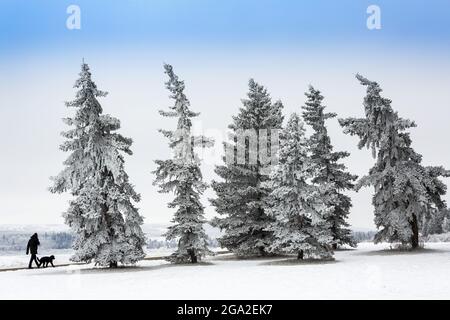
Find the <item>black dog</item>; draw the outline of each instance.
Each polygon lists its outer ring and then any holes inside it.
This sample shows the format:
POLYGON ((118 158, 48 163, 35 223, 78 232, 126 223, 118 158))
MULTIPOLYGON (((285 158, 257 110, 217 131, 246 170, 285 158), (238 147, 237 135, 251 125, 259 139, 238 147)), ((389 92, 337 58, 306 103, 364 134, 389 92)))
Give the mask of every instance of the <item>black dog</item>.
POLYGON ((39 266, 43 266, 44 268, 48 267, 48 264, 51 264, 52 267, 56 267, 53 264, 53 260, 55 259, 54 255, 52 255, 48 257, 42 257, 38 259, 39 261, 39 266))

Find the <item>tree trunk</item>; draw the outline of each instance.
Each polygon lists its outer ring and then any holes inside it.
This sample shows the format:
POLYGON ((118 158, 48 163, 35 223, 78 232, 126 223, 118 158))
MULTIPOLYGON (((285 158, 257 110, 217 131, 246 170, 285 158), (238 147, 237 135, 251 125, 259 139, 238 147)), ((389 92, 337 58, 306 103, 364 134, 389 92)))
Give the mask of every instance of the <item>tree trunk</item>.
POLYGON ((262 246, 258 248, 260 255, 261 256, 263 257, 266 256, 266 251, 265 253, 264 246, 263 248, 262 246))
POLYGON ((297 259, 299 260, 303 260, 304 256, 304 254, 303 250, 300 250, 298 253, 297 259))
POLYGON ((195 264, 196 262, 197 264, 198 260, 194 250, 193 249, 189 249, 191 250, 188 250, 189 256, 190 254, 191 263, 195 264))
POLYGON ((412 231, 413 233, 411 237, 411 241, 412 249, 417 249, 419 246, 419 230, 417 218, 415 214, 413 214, 413 222, 412 220, 411 225, 412 231))

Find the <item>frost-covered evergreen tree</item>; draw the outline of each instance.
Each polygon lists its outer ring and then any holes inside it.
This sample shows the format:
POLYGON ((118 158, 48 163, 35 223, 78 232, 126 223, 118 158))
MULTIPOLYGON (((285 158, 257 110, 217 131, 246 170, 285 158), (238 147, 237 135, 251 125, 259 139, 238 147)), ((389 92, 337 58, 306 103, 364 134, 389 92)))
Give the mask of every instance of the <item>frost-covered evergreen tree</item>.
POLYGON ((365 118, 339 119, 340 123, 344 128, 345 133, 358 136, 360 141, 357 147, 361 148, 365 146, 372 149, 372 154, 376 159, 376 163, 370 170, 368 175, 361 178, 356 187, 373 186, 375 191, 372 201, 375 209, 375 224, 380 229, 375 238, 375 242, 385 241, 398 242, 416 249, 419 245, 419 223, 422 219, 422 215, 444 207, 445 203, 440 197, 446 193, 446 185, 438 178, 450 176, 450 172, 441 167, 425 167, 421 165, 421 155, 417 154, 411 146, 411 139, 407 129, 415 127, 415 123, 409 120, 400 118, 397 113, 392 109, 390 100, 381 96, 381 89, 378 83, 369 80, 357 74, 357 78, 367 89, 367 94, 364 100, 365 118))
POLYGON ((178 238, 178 247, 168 260, 177 263, 183 263, 188 262, 197 263, 199 259, 207 254, 213 254, 207 247, 207 237, 202 226, 205 222, 204 209, 200 201, 200 197, 207 187, 202 178, 199 159, 194 150, 196 146, 206 147, 212 146, 213 141, 202 136, 192 136, 191 131, 192 123, 191 119, 200 115, 189 110, 190 104, 184 93, 185 85, 173 71, 172 66, 165 64, 164 69, 169 78, 166 87, 171 93, 170 97, 174 100, 174 104, 169 111, 160 111, 161 116, 177 118, 177 129, 172 131, 160 130, 166 138, 170 141, 169 145, 173 152, 173 158, 166 160, 156 160, 157 168, 154 172, 156 176, 154 184, 160 186, 160 193, 175 193, 175 198, 168 204, 169 208, 176 208, 173 224, 165 235, 168 241, 178 238))
POLYGON ((251 79, 249 83, 248 99, 242 100, 243 105, 240 109, 239 114, 233 118, 233 123, 228 126, 231 130, 230 141, 224 144, 226 153, 231 152, 231 157, 224 156, 225 164, 216 167, 215 171, 222 181, 213 181, 212 186, 217 195, 216 199, 211 199, 212 204, 221 217, 214 220, 214 225, 219 227, 224 231, 224 235, 218 240, 222 246, 241 256, 258 255, 267 255, 268 247, 273 241, 272 232, 267 229, 272 220, 265 211, 265 202, 268 192, 267 188, 263 187, 262 182, 267 181, 272 163, 263 157, 273 158, 272 139, 275 135, 274 131, 281 128, 283 119, 282 112, 283 107, 280 101, 272 103, 271 98, 266 89, 251 79), (244 150, 245 154, 239 162, 239 150, 244 150), (246 131, 251 133, 249 138, 242 138, 246 131))
POLYGON ((310 125, 314 131, 308 141, 309 151, 312 162, 313 177, 312 182, 321 188, 321 196, 328 205, 334 207, 333 213, 329 215, 329 220, 333 237, 333 249, 343 245, 348 245, 355 247, 356 243, 353 239, 349 225, 346 220, 352 205, 350 197, 344 194, 345 191, 353 189, 357 176, 348 173, 344 164, 339 163, 340 160, 349 156, 349 152, 334 152, 332 144, 324 121, 336 117, 336 113, 328 113, 324 111, 325 107, 322 103, 323 97, 319 91, 310 86, 309 91, 305 93, 307 100, 303 108, 303 118, 306 124, 310 125))
POLYGON ((131 264, 145 257, 142 247, 145 243, 145 237, 141 229, 143 220, 133 202, 138 202, 141 198, 134 190, 124 169, 124 160, 123 153, 131 155, 132 140, 124 137, 116 132, 120 127, 119 120, 108 115, 103 115, 101 106, 97 98, 105 96, 106 92, 99 91, 92 80, 88 65, 82 62, 80 77, 74 84, 78 91, 74 100, 65 104, 69 107, 76 108, 75 117, 64 118, 64 122, 72 128, 61 134, 67 139, 61 146, 61 150, 71 153, 64 163, 65 168, 57 177, 53 178, 54 184, 49 190, 54 193, 70 192, 74 197, 67 211, 64 215, 66 223, 72 228, 75 236, 73 261, 93 261, 97 264, 104 266, 116 267, 118 263, 131 264))
POLYGON ((303 125, 298 115, 294 113, 290 118, 285 128, 280 135, 280 143, 279 164, 272 173, 269 180, 265 184, 271 191, 268 200, 269 206, 268 213, 275 219, 269 228, 274 234, 275 239, 271 247, 271 251, 297 254, 298 259, 309 258, 322 259, 331 258, 333 239, 329 217, 335 209, 324 200, 319 186, 308 183, 314 164, 308 156, 308 143, 303 125))

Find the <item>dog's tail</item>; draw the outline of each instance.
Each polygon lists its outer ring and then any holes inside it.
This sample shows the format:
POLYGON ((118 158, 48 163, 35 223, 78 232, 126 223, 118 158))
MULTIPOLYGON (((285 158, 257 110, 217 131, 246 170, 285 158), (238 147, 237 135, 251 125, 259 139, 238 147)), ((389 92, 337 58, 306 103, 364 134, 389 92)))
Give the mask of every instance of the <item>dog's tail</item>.
POLYGON ((36 260, 37 258, 38 263, 40 263, 40 259, 36 256, 36 260))

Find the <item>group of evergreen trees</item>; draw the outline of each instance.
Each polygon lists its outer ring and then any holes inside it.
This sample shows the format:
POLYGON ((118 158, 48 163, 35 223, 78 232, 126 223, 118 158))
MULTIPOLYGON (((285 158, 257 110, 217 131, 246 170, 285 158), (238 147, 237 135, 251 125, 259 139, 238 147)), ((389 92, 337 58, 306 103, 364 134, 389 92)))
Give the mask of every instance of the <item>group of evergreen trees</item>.
MULTIPOLYGON (((210 200, 219 216, 211 223, 223 230, 223 236, 218 239, 221 246, 240 256, 269 255, 281 253, 295 254, 300 259, 306 258, 325 259, 331 258, 335 249, 344 245, 356 246, 346 221, 351 207, 351 200, 345 191, 354 189, 357 176, 350 174, 341 160, 349 156, 347 152, 334 152, 326 126, 326 120, 334 118, 337 114, 325 112, 321 92, 310 86, 301 115, 293 113, 283 127, 283 104, 279 101, 273 102, 267 90, 252 79, 249 83, 248 95, 229 127, 231 131, 230 140, 224 143, 225 154, 222 165, 217 166, 215 172, 222 179, 211 182, 217 197, 210 200), (306 136, 304 123, 312 128, 312 135, 306 136), (256 133, 254 137, 242 135, 250 130, 256 133)), ((124 154, 131 154, 132 140, 117 133, 120 126, 119 120, 103 113, 97 98, 105 96, 92 81, 88 65, 83 62, 80 77, 74 85, 78 90, 75 99, 66 105, 76 108, 75 115, 63 120, 72 128, 62 134, 67 140, 61 146, 62 151, 71 152, 65 163, 65 168, 54 180, 51 192, 70 192, 74 197, 64 217, 76 235, 74 261, 93 261, 102 266, 116 267, 118 263, 131 264, 143 258, 145 237, 141 229, 143 219, 134 204, 140 200, 140 195, 135 192, 124 169, 124 154)), ((418 247, 420 221, 446 206, 441 197, 447 190, 439 177, 450 175, 443 167, 425 167, 421 165, 421 156, 412 149, 410 136, 405 130, 413 126, 413 122, 401 118, 391 109, 391 100, 381 97, 379 85, 358 75, 358 80, 367 87, 367 94, 364 100, 365 118, 338 119, 345 132, 360 137, 359 147, 370 147, 377 161, 368 174, 356 183, 356 189, 370 185, 375 187, 374 201, 376 226, 381 228, 374 241, 397 241, 418 247)), ((176 76, 171 65, 163 65, 168 78, 166 86, 174 103, 167 111, 160 111, 161 116, 175 118, 177 122, 174 130, 159 130, 168 140, 173 154, 170 159, 156 161, 155 182, 162 193, 174 193, 174 199, 167 205, 177 210, 165 237, 170 241, 177 240, 178 247, 169 260, 176 263, 195 262, 210 253, 204 228, 204 207, 199 199, 208 186, 201 177, 200 162, 195 149, 213 146, 214 141, 204 136, 192 136, 192 119, 200 115, 191 110, 189 101, 184 92, 185 84, 176 76)))
MULTIPOLYGON (((347 152, 334 152, 326 128, 325 121, 337 115, 324 112, 323 99, 319 91, 311 87, 306 94, 308 100, 303 108, 303 119, 314 131, 310 138, 306 136, 303 122, 297 112, 291 115, 283 128, 282 102, 273 103, 266 89, 250 79, 248 98, 243 101, 243 106, 229 127, 235 133, 248 129, 281 129, 279 140, 278 165, 264 163, 261 158, 268 156, 258 149, 256 153, 256 164, 227 161, 224 165, 216 167, 216 173, 222 180, 213 182, 212 186, 218 197, 210 201, 222 217, 214 219, 213 223, 224 231, 224 236, 219 239, 220 244, 238 255, 263 255, 281 253, 296 254, 299 259, 308 258, 331 258, 333 249, 342 244, 355 245, 346 221, 351 205, 350 198, 342 192, 353 188, 352 182, 357 178, 346 171, 346 167, 338 161, 347 156, 347 152), (265 166, 270 166, 270 173, 266 170, 265 166)), ((275 152, 270 144, 272 139, 257 134, 256 147, 268 143, 268 152, 275 152)), ((231 136, 232 149, 237 153, 239 138, 231 136)), ((247 150, 250 141, 245 140, 247 150)), ((226 150, 231 147, 225 144, 226 150)))

